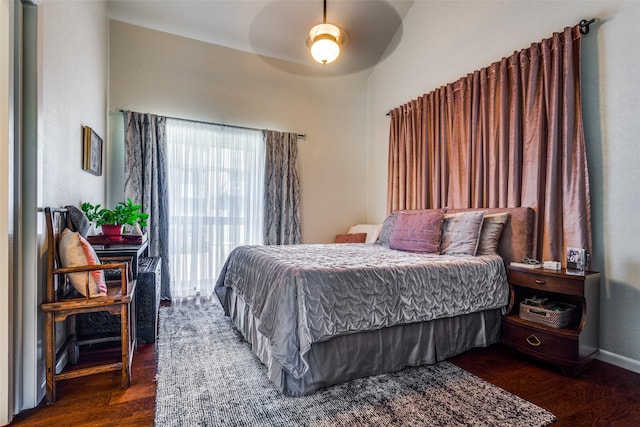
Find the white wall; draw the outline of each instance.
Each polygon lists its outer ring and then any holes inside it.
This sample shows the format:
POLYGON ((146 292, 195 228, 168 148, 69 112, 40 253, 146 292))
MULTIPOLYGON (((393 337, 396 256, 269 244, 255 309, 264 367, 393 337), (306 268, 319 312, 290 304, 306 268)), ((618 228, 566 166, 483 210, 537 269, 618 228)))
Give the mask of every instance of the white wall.
POLYGON ((640 208, 640 169, 637 165, 640 149, 637 139, 640 134, 640 104, 637 97, 640 92, 640 57, 637 46, 640 35, 640 3, 619 1, 559 1, 549 2, 527 1, 423 1, 417 0, 404 18, 402 38, 397 48, 381 63, 376 66, 368 81, 368 171, 367 210, 369 222, 379 222, 385 216, 388 130, 387 111, 523 48, 585 18, 597 18, 598 22, 583 39, 582 64, 583 110, 590 172, 594 239, 594 269, 602 272, 600 338, 601 358, 640 372, 640 309, 640 223, 637 219, 640 208))
MULTIPOLYGON (((41 4, 44 9, 42 61, 42 97, 43 131, 39 140, 41 165, 42 206, 61 206, 70 204, 78 206, 82 202, 104 203, 106 186, 106 176, 96 176, 82 170, 82 125, 90 126, 107 144, 106 123, 108 55, 108 27, 106 1, 83 2, 59 0, 47 0, 41 4)), ((108 167, 107 156, 103 156, 103 171, 108 167)))
MULTIPOLYGON (((89 125, 106 140, 107 61, 108 33, 106 1, 74 2, 59 0, 48 0, 38 5, 37 46, 37 99, 34 113, 37 136, 37 158, 27 161, 37 166, 37 177, 34 182, 25 182, 24 194, 36 194, 38 206, 51 206, 78 205, 82 201, 102 202, 105 198, 105 177, 96 177, 82 170, 82 125, 89 125)), ((16 330, 23 335, 15 341, 22 342, 22 364, 17 379, 20 396, 18 407, 24 409, 36 406, 44 396, 43 317, 39 307, 46 295, 44 251, 46 245, 38 246, 38 260, 31 263, 23 257, 25 271, 35 272, 36 280, 24 280, 20 291, 22 298, 21 324, 16 330)), ((30 242, 43 240, 44 218, 39 213, 37 236, 24 236, 30 242)))
MULTIPOLYGON (((348 226, 365 220, 366 138, 366 72, 338 77, 310 77, 302 73, 286 71, 287 63, 275 68, 273 60, 266 61, 257 55, 143 28, 112 20, 110 30, 110 111, 121 109, 217 123, 304 133, 308 139, 299 143, 299 170, 301 185, 301 210, 302 238, 304 242, 332 242, 336 234, 345 232, 348 226)), ((112 112, 113 142, 122 141, 121 126, 112 112)), ((109 196, 122 195, 122 183, 115 180, 109 196)), ((121 165, 114 177, 123 172, 121 165)))

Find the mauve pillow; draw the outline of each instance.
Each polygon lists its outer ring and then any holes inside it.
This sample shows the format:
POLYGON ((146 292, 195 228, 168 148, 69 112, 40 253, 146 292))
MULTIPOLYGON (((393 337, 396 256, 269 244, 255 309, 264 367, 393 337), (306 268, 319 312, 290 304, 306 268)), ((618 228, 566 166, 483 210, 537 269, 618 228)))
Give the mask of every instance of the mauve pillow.
POLYGON ((439 253, 445 209, 428 209, 430 210, 408 211, 403 211, 398 214, 391 235, 389 248, 405 251, 423 253, 439 253))
POLYGON ((441 253, 447 255, 475 255, 477 250, 480 233, 486 211, 477 211, 449 214, 445 216, 442 233, 443 235, 442 240, 441 253))
POLYGON ((335 243, 365 243, 366 238, 368 233, 351 233, 349 234, 342 234, 336 235, 335 239, 335 243))
POLYGON ((484 217, 480 235, 478 247, 476 252, 476 256, 497 254, 500 239, 504 226, 510 218, 510 213, 501 213, 499 214, 491 214, 484 217))

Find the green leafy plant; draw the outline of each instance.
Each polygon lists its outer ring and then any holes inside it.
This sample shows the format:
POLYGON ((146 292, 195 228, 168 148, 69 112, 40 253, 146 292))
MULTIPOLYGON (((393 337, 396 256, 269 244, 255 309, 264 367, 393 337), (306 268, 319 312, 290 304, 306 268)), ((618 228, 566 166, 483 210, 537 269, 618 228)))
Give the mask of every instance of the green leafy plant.
POLYGON ((81 209, 85 214, 89 220, 97 226, 108 225, 128 225, 132 226, 138 224, 143 227, 147 225, 146 221, 149 215, 146 213, 141 212, 142 205, 137 205, 132 202, 130 198, 125 202, 118 202, 113 209, 101 208, 100 204, 96 205, 86 202, 81 204, 81 209))

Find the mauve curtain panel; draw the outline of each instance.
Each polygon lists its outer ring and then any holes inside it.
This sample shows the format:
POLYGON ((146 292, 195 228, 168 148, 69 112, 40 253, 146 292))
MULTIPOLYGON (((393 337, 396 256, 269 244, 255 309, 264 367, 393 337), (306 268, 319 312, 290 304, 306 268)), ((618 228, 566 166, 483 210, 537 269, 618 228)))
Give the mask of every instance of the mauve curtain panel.
POLYGON ((546 260, 565 260, 565 247, 580 247, 592 252, 589 183, 581 103, 580 78, 580 26, 575 26, 520 51, 491 65, 435 90, 391 111, 390 117, 387 211, 428 208, 531 207, 536 211, 536 236, 533 256, 546 260))
POLYGON ((150 114, 124 111, 125 127, 125 184, 124 192, 125 198, 130 198, 136 203, 142 204, 144 212, 149 214, 147 230, 149 244, 148 251, 150 257, 161 257, 161 299, 171 299, 169 268, 168 243, 168 214, 169 210, 168 201, 166 130, 166 118, 150 114))
POLYGON ((264 135, 266 147, 265 175, 264 216, 264 245, 298 244, 301 242, 300 208, 300 188, 297 168, 298 156, 297 133, 264 130, 264 135))

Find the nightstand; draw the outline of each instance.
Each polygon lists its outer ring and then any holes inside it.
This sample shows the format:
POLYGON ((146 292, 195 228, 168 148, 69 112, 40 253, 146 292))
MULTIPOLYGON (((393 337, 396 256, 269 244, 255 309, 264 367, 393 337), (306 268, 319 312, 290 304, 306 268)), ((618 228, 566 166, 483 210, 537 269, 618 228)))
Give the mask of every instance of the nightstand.
POLYGON ((509 266, 506 271, 510 289, 510 304, 502 322, 501 342, 518 351, 538 359, 559 366, 563 372, 575 374, 581 371, 597 354, 599 346, 599 296, 600 274, 595 272, 586 272, 580 275, 568 274, 565 269, 558 271, 539 269, 525 269, 509 266), (566 327, 557 328, 541 323, 519 318, 520 303, 525 299, 534 297, 545 298, 555 301, 576 306, 573 318, 566 327))

